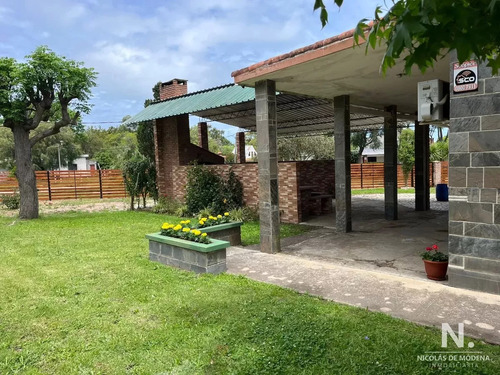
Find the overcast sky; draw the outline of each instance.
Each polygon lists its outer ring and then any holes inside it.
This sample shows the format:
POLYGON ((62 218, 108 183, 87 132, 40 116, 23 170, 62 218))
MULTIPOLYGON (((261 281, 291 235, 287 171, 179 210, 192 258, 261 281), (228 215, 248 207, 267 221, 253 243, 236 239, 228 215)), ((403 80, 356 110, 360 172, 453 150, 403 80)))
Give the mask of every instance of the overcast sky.
MULTIPOLYGON (((126 115, 133 115, 141 111, 145 99, 152 97, 151 87, 157 82, 177 78, 187 79, 189 92, 232 82, 231 72, 269 58, 338 34, 354 27, 359 19, 372 16, 376 5, 382 0, 347 0, 340 12, 330 6, 330 24, 322 30, 318 13, 311 11, 315 0, 73 0, 17 0, 0 0, 0 55, 21 59, 40 45, 46 45, 58 54, 83 62, 99 72, 98 85, 94 90, 92 114, 84 116, 84 123, 118 122, 126 115)), ((237 129, 227 126, 227 133, 234 133, 237 129)), ((324 1, 333 5, 333 0, 324 1)))

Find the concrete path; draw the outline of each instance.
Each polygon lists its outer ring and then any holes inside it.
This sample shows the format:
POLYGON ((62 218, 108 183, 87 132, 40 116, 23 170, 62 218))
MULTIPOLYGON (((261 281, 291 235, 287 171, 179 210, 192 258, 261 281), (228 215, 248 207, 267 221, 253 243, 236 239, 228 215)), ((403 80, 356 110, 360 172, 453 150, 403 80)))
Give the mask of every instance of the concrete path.
POLYGON ((273 255, 245 248, 231 247, 228 251, 228 272, 243 275, 255 280, 266 282, 323 297, 330 300, 388 314, 392 316, 425 325, 441 328, 441 323, 448 323, 456 332, 458 323, 464 323, 465 336, 479 338, 491 343, 500 344, 500 296, 454 288, 443 284, 405 275, 404 277, 393 274, 344 266, 330 261, 310 259, 282 253, 273 255))

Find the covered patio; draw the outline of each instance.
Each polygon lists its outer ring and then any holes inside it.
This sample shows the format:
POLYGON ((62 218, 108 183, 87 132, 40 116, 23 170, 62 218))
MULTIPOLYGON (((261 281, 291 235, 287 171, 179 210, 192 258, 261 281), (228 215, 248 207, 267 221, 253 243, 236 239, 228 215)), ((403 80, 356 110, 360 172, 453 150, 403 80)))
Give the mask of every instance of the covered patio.
POLYGON ((365 48, 353 48, 353 31, 340 35, 259 63, 232 73, 236 84, 255 87, 259 167, 261 234, 261 251, 273 253, 280 251, 279 234, 279 188, 277 178, 277 138, 282 124, 277 115, 277 92, 282 92, 313 97, 326 101, 333 110, 332 122, 335 141, 335 229, 342 234, 353 230, 352 211, 350 157, 350 133, 355 130, 355 112, 378 119, 372 123, 384 128, 384 216, 386 220, 397 220, 399 215, 397 189, 397 129, 402 120, 415 123, 415 166, 416 170, 415 185, 415 210, 426 211, 430 209, 429 196, 429 158, 429 125, 419 125, 417 119, 417 86, 420 81, 438 79, 445 81, 449 80, 449 63, 446 59, 436 62, 434 70, 427 72, 423 77, 418 71, 409 76, 401 74, 402 70, 396 67, 390 70, 385 77, 380 74, 379 67, 384 51, 380 48, 365 55, 365 48))

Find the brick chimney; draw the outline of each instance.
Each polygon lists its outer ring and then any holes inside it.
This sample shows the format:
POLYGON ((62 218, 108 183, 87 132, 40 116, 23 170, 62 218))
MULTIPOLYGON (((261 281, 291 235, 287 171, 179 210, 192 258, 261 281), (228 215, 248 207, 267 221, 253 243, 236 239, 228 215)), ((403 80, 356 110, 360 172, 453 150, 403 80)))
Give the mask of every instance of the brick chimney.
POLYGON ((163 100, 183 95, 187 94, 187 80, 177 79, 176 78, 169 81, 162 83, 160 87, 160 100, 163 100))

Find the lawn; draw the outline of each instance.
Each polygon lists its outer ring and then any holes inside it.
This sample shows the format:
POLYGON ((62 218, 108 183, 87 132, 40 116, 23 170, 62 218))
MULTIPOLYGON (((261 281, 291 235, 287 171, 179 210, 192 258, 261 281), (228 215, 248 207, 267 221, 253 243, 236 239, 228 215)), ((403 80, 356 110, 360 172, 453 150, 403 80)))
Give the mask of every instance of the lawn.
MULTIPOLYGON (((361 189, 351 190, 353 196, 354 195, 377 194, 384 194, 384 188, 374 188, 370 189, 361 189)), ((398 188, 398 194, 415 194, 415 189, 411 187, 407 187, 409 188, 398 188)), ((435 187, 431 187, 430 189, 430 193, 431 195, 435 194, 435 187)))
MULTIPOLYGON (((428 364, 417 360, 424 352, 441 350, 441 332, 361 309, 333 303, 278 287, 227 274, 199 276, 150 262, 144 234, 157 230, 164 217, 144 212, 108 212, 104 213, 70 213, 46 216, 34 221, 15 221, 11 218, 0 218, 0 374, 335 374, 426 374, 431 372, 428 364)), ((459 368, 461 374, 499 374, 500 348, 476 342, 474 348, 497 362, 480 363, 478 368, 459 368)), ((448 368, 438 373, 452 373, 448 368)))

